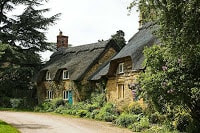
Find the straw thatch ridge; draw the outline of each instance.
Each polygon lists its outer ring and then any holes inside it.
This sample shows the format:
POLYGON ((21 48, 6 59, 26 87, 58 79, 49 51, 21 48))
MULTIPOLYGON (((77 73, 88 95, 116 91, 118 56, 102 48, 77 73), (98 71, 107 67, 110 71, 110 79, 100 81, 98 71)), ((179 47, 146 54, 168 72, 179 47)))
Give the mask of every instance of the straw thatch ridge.
POLYGON ((38 78, 38 82, 41 82, 45 77, 46 71, 49 71, 51 74, 51 79, 54 80, 59 80, 60 76, 61 78, 61 73, 63 69, 69 70, 70 80, 75 80, 79 81, 83 79, 84 75, 88 72, 93 65, 98 62, 98 59, 111 47, 112 47, 117 51, 119 51, 119 48, 114 41, 115 40, 108 40, 106 41, 101 41, 96 43, 78 46, 74 47, 64 48, 59 49, 57 52, 53 53, 49 60, 46 64, 44 68, 40 71, 38 78))
POLYGON ((117 65, 117 61, 124 58, 128 58, 127 57, 132 59, 132 69, 138 71, 136 70, 140 70, 144 68, 142 65, 143 61, 144 61, 144 57, 143 53, 144 47, 148 47, 153 45, 153 44, 157 42, 157 40, 153 33, 155 30, 157 26, 156 27, 155 23, 147 23, 139 29, 139 30, 129 41, 114 58, 112 58, 110 63, 108 64, 103 68, 95 75, 92 78, 91 76, 91 80, 99 80, 102 76, 109 75, 113 75, 113 71, 110 69, 116 69, 117 65))

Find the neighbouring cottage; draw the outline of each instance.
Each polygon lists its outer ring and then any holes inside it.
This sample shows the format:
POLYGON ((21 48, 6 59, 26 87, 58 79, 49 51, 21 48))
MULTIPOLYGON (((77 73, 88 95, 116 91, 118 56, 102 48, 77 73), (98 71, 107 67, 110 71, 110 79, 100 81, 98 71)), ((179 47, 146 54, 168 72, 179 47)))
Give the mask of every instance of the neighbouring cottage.
POLYGON ((68 37, 62 35, 61 31, 57 38, 57 51, 51 55, 50 59, 45 65, 43 69, 39 72, 37 80, 37 84, 38 102, 40 103, 46 99, 51 99, 61 97, 65 100, 67 100, 72 103, 84 100, 88 98, 93 90, 94 89, 93 84, 88 81, 89 77, 95 73, 100 67, 110 61, 111 58, 120 50, 117 44, 112 39, 105 41, 98 41, 100 42, 90 44, 73 47, 68 47, 68 37))
POLYGON ((144 67, 142 65, 144 58, 143 51, 146 46, 148 47, 153 45, 157 40, 153 34, 152 33, 156 26, 152 23, 148 23, 144 25, 139 29, 139 30, 129 41, 121 50, 116 56, 111 59, 110 63, 109 63, 103 68, 99 70, 92 76, 90 80, 94 81, 98 81, 103 80, 101 79, 107 80, 106 89, 106 93, 107 101, 117 104, 119 106, 124 104, 128 104, 130 102, 134 100, 136 100, 135 94, 137 83, 137 78, 140 72, 144 71, 144 67))

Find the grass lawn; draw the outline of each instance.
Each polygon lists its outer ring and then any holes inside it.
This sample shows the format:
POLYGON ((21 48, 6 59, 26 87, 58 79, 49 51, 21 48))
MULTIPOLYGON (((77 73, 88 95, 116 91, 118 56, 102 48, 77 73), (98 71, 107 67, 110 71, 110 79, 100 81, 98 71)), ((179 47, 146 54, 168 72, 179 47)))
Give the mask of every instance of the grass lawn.
POLYGON ((0 120, 0 133, 20 133, 17 129, 10 125, 0 120))

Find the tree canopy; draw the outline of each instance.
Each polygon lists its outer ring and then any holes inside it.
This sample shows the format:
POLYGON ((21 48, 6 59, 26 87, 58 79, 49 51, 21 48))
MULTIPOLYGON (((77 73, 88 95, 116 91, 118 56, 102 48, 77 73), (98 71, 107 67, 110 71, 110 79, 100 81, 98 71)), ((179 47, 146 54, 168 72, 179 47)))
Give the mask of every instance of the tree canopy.
POLYGON ((52 25, 59 18, 57 17, 61 14, 57 14, 48 18, 44 17, 44 13, 48 12, 50 9, 36 9, 37 7, 42 5, 47 0, 1 0, 0 5, 0 39, 2 43, 7 44, 14 46, 18 46, 35 51, 42 51, 48 49, 50 49, 50 43, 47 42, 47 39, 44 32, 48 29, 48 26, 52 25), (14 14, 14 10, 18 8, 21 4, 24 8, 22 14, 18 15, 14 14))
MULTIPOLYGON (((38 51, 50 50, 52 48, 51 43, 48 43, 46 38, 45 33, 49 26, 53 25, 58 18, 60 14, 57 14, 50 17, 45 17, 45 13, 46 13, 51 9, 42 9, 38 6, 45 4, 46 0, 1 0, 0 3, 0 82, 0 106, 9 107, 9 98, 19 98, 32 99, 29 101, 34 101, 36 96, 36 91, 32 83, 34 80, 34 75, 38 72, 42 65, 38 51), (15 12, 18 8, 23 8, 23 13, 16 15, 15 12)), ((26 105, 30 106, 30 102, 26 105)))
POLYGON ((124 39, 125 33, 121 30, 119 30, 115 33, 117 34, 112 35, 111 38, 112 39, 115 41, 120 48, 123 48, 126 43, 125 38, 124 39))
MULTIPOLYGON (((193 119, 193 124, 193 128, 190 129, 190 132, 198 132, 200 120, 200 110, 199 112, 200 104, 200 71, 199 73, 200 65, 200 9, 199 11, 200 4, 199 0, 137 0, 132 3, 133 6, 135 4, 139 6, 143 22, 154 21, 159 27, 158 31, 155 34, 160 41, 160 45, 147 49, 144 52, 146 58, 145 62, 146 68, 145 73, 141 75, 140 82, 142 87, 148 98, 152 100, 159 110, 166 113, 168 111, 169 107, 174 109, 178 106, 183 106, 190 114, 193 119)), ((182 126, 179 130, 185 130, 182 126)))

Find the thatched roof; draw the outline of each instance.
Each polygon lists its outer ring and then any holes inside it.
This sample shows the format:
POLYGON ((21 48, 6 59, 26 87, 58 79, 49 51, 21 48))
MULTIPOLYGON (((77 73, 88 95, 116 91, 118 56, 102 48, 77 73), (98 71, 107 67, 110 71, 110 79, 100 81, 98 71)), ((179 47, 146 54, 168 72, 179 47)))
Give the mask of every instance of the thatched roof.
POLYGON ((45 67, 41 70, 38 78, 38 82, 42 81, 44 78, 47 70, 48 71, 51 73, 51 78, 52 80, 56 80, 60 77, 62 70, 67 69, 69 72, 70 76, 70 80, 78 80, 78 81, 82 79, 87 71, 89 71, 92 65, 98 62, 98 60, 102 55, 108 48, 112 47, 117 51, 119 51, 119 49, 113 40, 106 40, 108 41, 103 41, 91 44, 84 45, 73 47, 58 49, 60 50, 52 54, 49 61, 46 63, 45 67))
POLYGON ((135 70, 143 69, 142 62, 143 64, 144 58, 143 51, 145 46, 150 46, 154 44, 157 40, 153 34, 153 32, 156 28, 155 24, 151 23, 147 23, 139 29, 139 30, 129 41, 114 58, 113 57, 110 63, 109 63, 92 77, 91 76, 91 80, 97 80, 101 78, 101 77, 105 75, 110 74, 110 68, 116 67, 116 61, 127 57, 132 59, 133 66, 132 69, 135 70))

